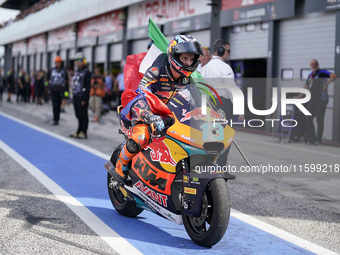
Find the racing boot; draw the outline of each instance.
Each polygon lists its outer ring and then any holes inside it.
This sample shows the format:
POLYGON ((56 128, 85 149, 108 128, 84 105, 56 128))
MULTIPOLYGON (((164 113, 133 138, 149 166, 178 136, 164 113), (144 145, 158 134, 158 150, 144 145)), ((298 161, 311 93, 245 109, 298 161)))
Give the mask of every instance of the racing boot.
POLYGON ((128 139, 123 148, 117 160, 115 169, 114 173, 114 177, 122 181, 126 180, 129 172, 128 165, 132 158, 142 149, 147 145, 150 139, 150 135, 148 129, 148 125, 144 124, 139 124, 135 126, 134 125, 133 130, 132 137, 128 139))
POLYGON ((120 154, 117 160, 115 170, 113 173, 115 178, 119 180, 124 182, 127 178, 129 171, 128 165, 132 158, 136 153, 133 154, 129 152, 128 151, 126 148, 126 144, 120 153, 120 154))

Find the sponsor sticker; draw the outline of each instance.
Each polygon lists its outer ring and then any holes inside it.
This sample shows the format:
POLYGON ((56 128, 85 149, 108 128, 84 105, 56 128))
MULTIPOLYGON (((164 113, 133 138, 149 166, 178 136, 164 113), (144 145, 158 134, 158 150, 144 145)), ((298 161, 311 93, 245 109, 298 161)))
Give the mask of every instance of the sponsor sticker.
POLYGON ((196 189, 192 188, 184 187, 184 193, 196 195, 196 189))
POLYGON ((189 183, 189 177, 187 176, 183 176, 183 182, 185 183, 189 183))

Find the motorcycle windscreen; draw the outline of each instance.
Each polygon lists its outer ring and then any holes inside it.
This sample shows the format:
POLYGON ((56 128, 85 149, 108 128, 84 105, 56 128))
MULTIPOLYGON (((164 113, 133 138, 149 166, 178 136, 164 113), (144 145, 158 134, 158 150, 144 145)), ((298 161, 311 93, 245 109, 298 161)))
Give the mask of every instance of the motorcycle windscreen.
POLYGON ((170 101, 168 105, 169 109, 173 112, 176 120, 174 125, 168 130, 169 135, 189 146, 184 146, 188 151, 189 156, 196 155, 196 154, 217 156, 230 145, 235 134, 234 130, 227 125, 227 121, 225 119, 225 115, 222 109, 216 107, 216 99, 214 99, 202 89, 195 85, 188 85, 176 93, 174 97, 170 101))

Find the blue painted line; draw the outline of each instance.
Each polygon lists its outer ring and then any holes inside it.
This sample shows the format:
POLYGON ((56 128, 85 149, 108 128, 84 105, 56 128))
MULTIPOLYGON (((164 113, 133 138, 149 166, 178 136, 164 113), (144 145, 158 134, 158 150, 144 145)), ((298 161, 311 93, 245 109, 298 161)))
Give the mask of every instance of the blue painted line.
POLYGON ((200 247, 192 242, 185 231, 184 227, 168 221, 149 212, 144 212, 136 218, 127 218, 120 215, 114 210, 109 199, 106 186, 106 171, 104 167, 105 160, 75 146, 26 126, 0 115, 0 139, 39 169, 67 192, 78 200, 121 236, 142 252, 146 254, 206 254, 206 252, 217 254, 289 254, 293 255, 304 254, 314 254, 304 249, 241 221, 231 217, 227 232, 223 239, 211 249, 200 247))

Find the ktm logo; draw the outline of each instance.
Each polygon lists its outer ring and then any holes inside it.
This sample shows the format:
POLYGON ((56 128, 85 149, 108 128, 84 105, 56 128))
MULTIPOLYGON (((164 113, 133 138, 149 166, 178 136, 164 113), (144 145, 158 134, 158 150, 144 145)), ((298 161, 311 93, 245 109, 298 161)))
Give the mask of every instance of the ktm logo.
POLYGON ((160 177, 158 179, 157 176, 157 172, 147 164, 148 163, 144 161, 144 159, 137 158, 137 160, 135 164, 134 165, 135 170, 145 181, 149 181, 150 186, 153 186, 158 188, 159 190, 164 191, 168 180, 160 177))

